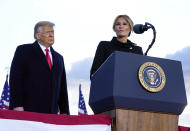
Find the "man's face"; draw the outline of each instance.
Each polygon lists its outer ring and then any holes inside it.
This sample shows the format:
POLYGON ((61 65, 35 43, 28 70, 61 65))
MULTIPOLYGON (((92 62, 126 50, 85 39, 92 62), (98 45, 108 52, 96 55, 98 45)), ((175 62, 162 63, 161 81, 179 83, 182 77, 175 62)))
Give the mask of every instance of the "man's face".
POLYGON ((44 26, 39 27, 39 33, 36 34, 36 37, 38 41, 46 47, 49 47, 53 45, 54 41, 54 28, 53 27, 48 25, 44 25, 44 26))

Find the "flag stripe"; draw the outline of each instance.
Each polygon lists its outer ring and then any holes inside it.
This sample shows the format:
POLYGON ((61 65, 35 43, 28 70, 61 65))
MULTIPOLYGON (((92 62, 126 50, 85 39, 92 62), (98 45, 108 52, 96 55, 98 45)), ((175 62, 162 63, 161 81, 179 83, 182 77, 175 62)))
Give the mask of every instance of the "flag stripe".
POLYGON ((12 131, 16 130, 21 131, 111 131, 111 125, 58 125, 50 124, 39 122, 28 121, 20 120, 2 119, 0 119, 0 126, 1 131, 12 131))
POLYGON ((0 110, 0 118, 3 119, 9 119, 22 120, 33 121, 46 123, 60 125, 84 125, 89 124, 87 125, 94 124, 100 124, 109 125, 111 124, 111 120, 110 117, 103 115, 84 115, 80 116, 70 115, 62 115, 50 114, 38 113, 30 112, 20 111, 4 110, 0 110))

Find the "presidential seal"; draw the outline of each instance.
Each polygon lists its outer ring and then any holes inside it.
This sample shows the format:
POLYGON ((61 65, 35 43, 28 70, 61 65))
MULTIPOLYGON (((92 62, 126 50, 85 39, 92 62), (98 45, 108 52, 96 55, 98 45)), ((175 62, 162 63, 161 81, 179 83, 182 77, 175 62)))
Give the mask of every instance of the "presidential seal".
POLYGON ((140 66, 138 74, 139 80, 142 86, 147 90, 151 92, 157 92, 161 91, 164 87, 166 82, 166 78, 164 72, 161 67, 157 64, 153 62, 147 62, 145 63, 140 66))

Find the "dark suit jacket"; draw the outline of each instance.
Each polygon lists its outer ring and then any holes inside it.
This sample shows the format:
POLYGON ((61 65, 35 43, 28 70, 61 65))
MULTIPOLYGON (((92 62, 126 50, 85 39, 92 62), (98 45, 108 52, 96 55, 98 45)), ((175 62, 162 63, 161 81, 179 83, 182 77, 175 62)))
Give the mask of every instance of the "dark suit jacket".
POLYGON ((60 113, 69 114, 69 108, 67 88, 66 80, 66 76, 64 64, 63 57, 51 48, 52 55, 53 61, 53 65, 51 71, 50 69, 45 56, 39 45, 37 41, 32 44, 27 44, 18 46, 14 55, 11 67, 10 74, 10 109, 13 109, 15 107, 24 107, 24 110, 27 111, 43 113, 51 113, 56 114, 60 109, 60 113))
POLYGON ((129 40, 127 40, 127 43, 122 43, 118 41, 116 37, 112 37, 114 38, 110 41, 101 41, 98 46, 97 48, 93 62, 90 73, 90 78, 93 76, 91 75, 97 71, 97 70, 104 62, 109 56, 110 55, 115 51, 129 52, 131 53, 140 54, 142 55, 143 53, 142 48, 129 40))

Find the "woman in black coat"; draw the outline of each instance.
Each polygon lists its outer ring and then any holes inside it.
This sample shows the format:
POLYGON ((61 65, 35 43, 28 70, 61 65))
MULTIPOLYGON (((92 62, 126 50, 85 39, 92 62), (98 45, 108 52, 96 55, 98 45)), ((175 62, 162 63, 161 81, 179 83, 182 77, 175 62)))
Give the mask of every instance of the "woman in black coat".
POLYGON ((98 46, 96 52, 91 69, 90 74, 90 79, 93 75, 93 72, 94 74, 97 70, 104 62, 109 56, 111 54, 115 51, 132 52, 130 53, 140 54, 142 55, 143 53, 142 48, 138 46, 134 43, 129 40, 128 38, 133 30, 133 22, 129 16, 125 15, 120 15, 116 17, 113 24, 113 29, 116 34, 117 37, 113 37, 111 41, 101 41, 98 46))

